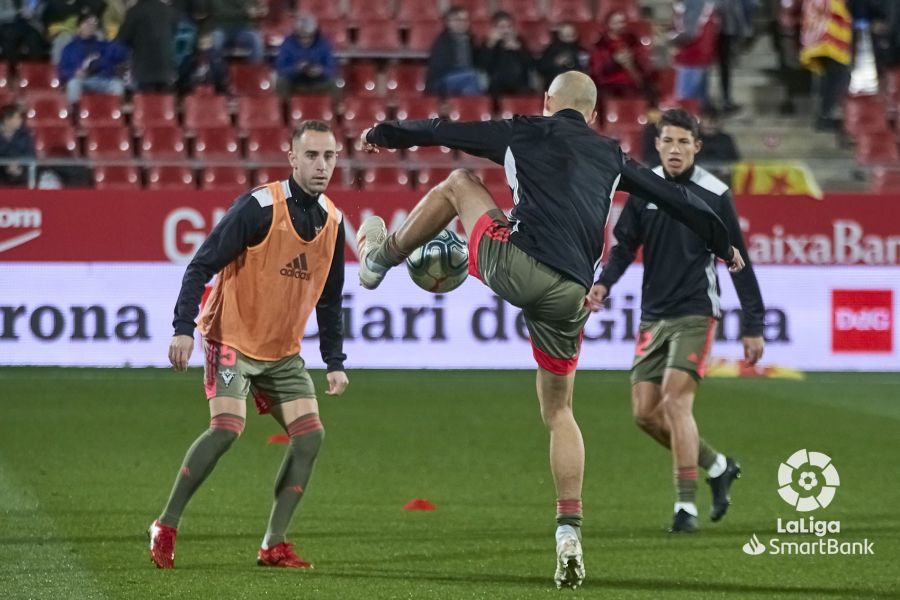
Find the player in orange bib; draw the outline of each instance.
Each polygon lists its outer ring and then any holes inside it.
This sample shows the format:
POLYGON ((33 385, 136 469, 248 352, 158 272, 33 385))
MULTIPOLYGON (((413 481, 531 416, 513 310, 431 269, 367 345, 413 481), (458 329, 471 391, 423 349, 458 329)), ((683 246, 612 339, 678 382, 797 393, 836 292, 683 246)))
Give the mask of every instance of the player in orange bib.
POLYGON ((307 120, 294 129, 289 157, 292 177, 260 187, 240 196, 211 233, 187 267, 175 312, 175 334, 169 347, 169 359, 175 370, 185 371, 194 345, 193 332, 204 287, 214 274, 219 274, 196 325, 202 335, 205 354, 204 382, 211 418, 209 427, 187 451, 165 509, 149 528, 151 560, 160 568, 173 568, 177 526, 189 500, 245 427, 247 395, 252 392, 259 413, 271 413, 291 438, 275 486, 275 497, 266 533, 256 561, 262 566, 305 568, 312 566, 296 554, 286 539, 287 528, 307 485, 324 436, 313 383, 299 354, 306 323, 316 309, 321 353, 327 367, 328 395, 341 395, 349 384, 344 369, 342 306, 345 238, 342 215, 324 192, 332 176, 337 156, 335 137, 327 123, 307 120))

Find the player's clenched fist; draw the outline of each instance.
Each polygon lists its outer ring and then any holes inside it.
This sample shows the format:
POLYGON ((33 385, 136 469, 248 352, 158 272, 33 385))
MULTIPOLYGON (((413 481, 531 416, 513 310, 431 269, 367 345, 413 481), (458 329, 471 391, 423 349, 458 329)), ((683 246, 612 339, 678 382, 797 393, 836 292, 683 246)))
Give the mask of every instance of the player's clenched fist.
POLYGON ((169 347, 169 360, 173 367, 177 371, 185 371, 193 349, 194 341, 192 336, 184 335, 174 335, 169 347))
POLYGON ((585 299, 585 306, 592 312, 597 312, 602 310, 604 301, 608 295, 609 291, 607 287, 601 284, 594 284, 585 299))
POLYGON ((359 145, 362 150, 368 153, 379 153, 379 147, 367 141, 367 136, 371 128, 367 128, 361 133, 359 145))
POLYGON ((736 247, 732 247, 733 254, 733 258, 727 262, 729 272, 735 273, 740 272, 744 268, 745 264, 742 257, 740 253, 736 247))
POLYGON ((344 371, 335 371, 327 373, 327 380, 329 387, 325 394, 329 395, 338 396, 343 394, 349 384, 348 377, 344 371))

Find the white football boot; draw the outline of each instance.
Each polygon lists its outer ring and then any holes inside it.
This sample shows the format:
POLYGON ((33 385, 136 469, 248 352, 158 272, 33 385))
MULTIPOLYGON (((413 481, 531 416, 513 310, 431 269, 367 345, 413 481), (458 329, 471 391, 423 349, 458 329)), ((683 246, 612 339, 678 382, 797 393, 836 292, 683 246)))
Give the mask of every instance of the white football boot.
POLYGON ((559 526, 556 533, 557 566, 554 580, 558 589, 565 587, 576 589, 581 585, 585 577, 585 570, 581 543, 575 528, 569 525, 559 526))
POLYGON ((370 261, 368 257, 371 251, 385 243, 387 236, 387 230, 384 220, 377 216, 369 216, 361 225, 357 233, 357 245, 359 260, 359 269, 358 273, 361 286, 371 290, 377 288, 387 272, 388 268, 370 261))

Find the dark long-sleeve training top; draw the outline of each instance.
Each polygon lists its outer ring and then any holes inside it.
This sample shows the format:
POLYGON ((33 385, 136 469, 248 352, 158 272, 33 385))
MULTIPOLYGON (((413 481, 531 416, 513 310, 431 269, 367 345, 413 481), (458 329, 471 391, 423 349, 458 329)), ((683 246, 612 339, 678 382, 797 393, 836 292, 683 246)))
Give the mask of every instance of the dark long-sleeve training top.
POLYGON ((617 143, 595 133, 577 110, 564 109, 549 117, 517 116, 511 119, 477 122, 452 122, 441 119, 402 122, 394 121, 379 124, 367 133, 367 142, 389 148, 442 145, 485 158, 504 166, 515 205, 511 216, 512 230, 510 241, 529 255, 589 289, 603 248, 605 226, 613 193, 618 189, 657 198, 658 205, 708 241, 718 256, 730 260, 733 255, 727 230, 717 215, 703 202, 683 186, 667 182, 636 162, 626 157, 617 143))
MULTIPOLYGON (((643 246, 642 320, 653 320, 690 315, 721 317, 719 284, 714 257, 706 243, 685 227, 658 209, 651 196, 632 194, 628 199, 614 231, 617 242, 597 282, 609 288, 617 282, 634 259, 639 248, 643 246)), ((742 336, 758 336, 763 334, 765 308, 758 283, 746 249, 732 197, 727 185, 701 167, 696 166, 673 178, 668 176, 661 166, 653 170, 657 177, 676 181, 683 184, 712 208, 727 226, 732 244, 739 250, 745 263, 744 270, 730 274, 742 307, 742 336)))
MULTIPOLYGON (((186 270, 175 309, 174 327, 176 335, 192 335, 205 285, 213 276, 238 257, 247 248, 263 241, 272 223, 273 205, 261 206, 251 191, 238 197, 198 250, 186 270)), ((343 333, 342 297, 344 281, 344 260, 345 232, 342 218, 338 231, 331 267, 321 296, 316 306, 321 354, 329 372, 344 370, 343 333)), ((291 197, 287 199, 287 207, 297 234, 306 241, 312 240, 327 220, 327 210, 319 200, 319 195, 308 195, 293 179, 289 178, 291 197)))

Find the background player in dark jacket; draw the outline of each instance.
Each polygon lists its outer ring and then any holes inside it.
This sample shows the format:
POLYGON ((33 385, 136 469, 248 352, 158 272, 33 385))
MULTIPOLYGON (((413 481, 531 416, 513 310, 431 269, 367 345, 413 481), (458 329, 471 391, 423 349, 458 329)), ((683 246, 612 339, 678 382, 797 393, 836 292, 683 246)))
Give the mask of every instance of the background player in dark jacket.
MULTIPOLYGON (((677 498, 672 532, 693 531, 697 528, 696 488, 698 464, 707 470, 713 495, 711 519, 718 522, 728 509, 730 484, 740 475, 740 466, 701 440, 692 412, 694 395, 705 370, 705 363, 721 313, 715 257, 704 240, 657 208, 652 195, 631 194, 614 231, 618 242, 588 298, 592 309, 596 311, 643 245, 642 318, 632 373, 632 405, 636 424, 661 444, 672 450, 677 498)), ((745 246, 728 186, 693 162, 700 145, 697 119, 682 109, 667 110, 659 122, 656 147, 663 165, 653 170, 661 178, 683 184, 710 206, 728 227, 730 239, 744 258, 745 269, 731 275, 742 306, 742 338, 747 362, 755 365, 764 351, 763 330, 764 304, 745 246)))
POLYGON ((585 73, 570 71, 555 78, 544 98, 544 116, 482 122, 453 123, 439 119, 383 123, 363 133, 362 143, 366 149, 443 145, 504 164, 516 207, 508 220, 479 179, 469 171, 457 170, 424 197, 390 238, 380 217, 367 218, 358 231, 360 284, 369 289, 377 288, 389 268, 400 264, 410 252, 438 234, 458 216, 469 238, 469 271, 510 304, 522 308, 538 365, 537 388, 542 416, 550 434, 550 460, 557 493, 557 568, 555 579, 557 586, 578 587, 584 578, 580 533, 584 449, 581 434, 572 411, 574 380, 583 326, 588 316, 585 299, 603 246, 603 233, 612 196, 617 186, 661 198, 660 205, 711 243, 717 254, 740 269, 743 262, 731 246, 724 224, 704 202, 625 157, 616 142, 598 135, 589 125, 596 118, 597 89, 585 73))

